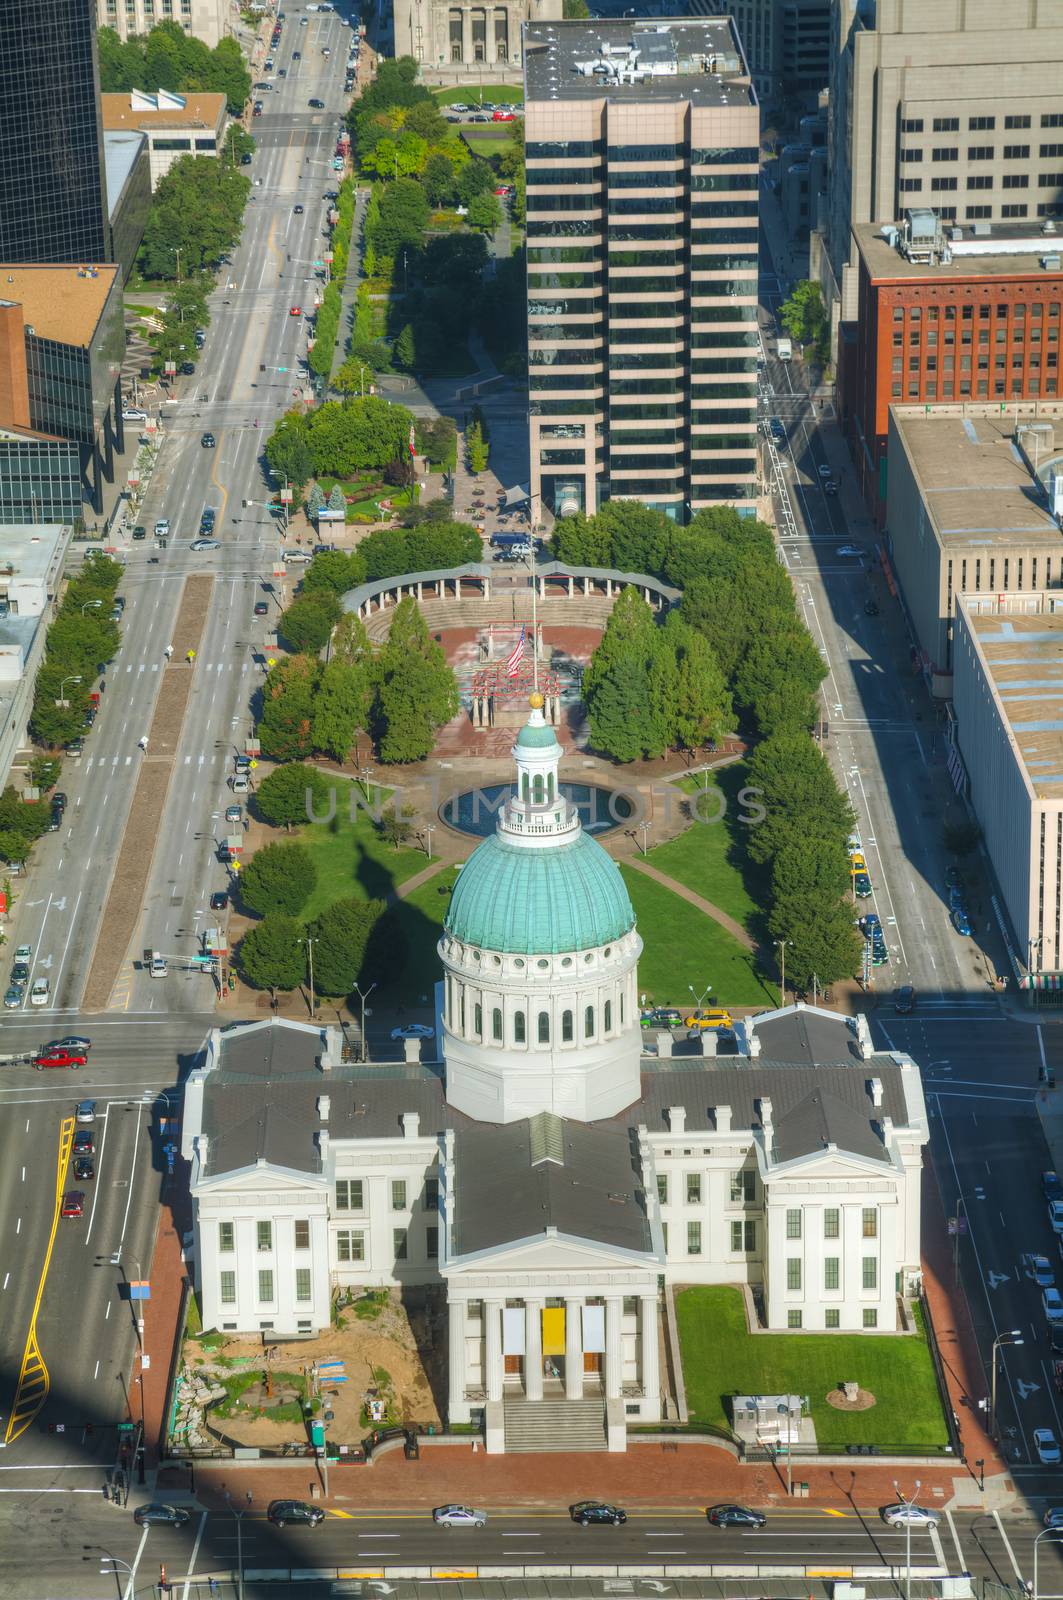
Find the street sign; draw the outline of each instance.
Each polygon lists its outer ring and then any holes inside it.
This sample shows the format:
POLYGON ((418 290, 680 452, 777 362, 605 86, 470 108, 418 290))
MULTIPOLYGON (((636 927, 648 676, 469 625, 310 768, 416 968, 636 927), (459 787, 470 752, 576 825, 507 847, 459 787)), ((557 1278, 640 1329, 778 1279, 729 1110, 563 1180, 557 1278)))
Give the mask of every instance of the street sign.
POLYGON ((150 1285, 149 1281, 130 1281, 128 1286, 129 1290, 129 1296, 130 1300, 146 1301, 151 1298, 150 1285))

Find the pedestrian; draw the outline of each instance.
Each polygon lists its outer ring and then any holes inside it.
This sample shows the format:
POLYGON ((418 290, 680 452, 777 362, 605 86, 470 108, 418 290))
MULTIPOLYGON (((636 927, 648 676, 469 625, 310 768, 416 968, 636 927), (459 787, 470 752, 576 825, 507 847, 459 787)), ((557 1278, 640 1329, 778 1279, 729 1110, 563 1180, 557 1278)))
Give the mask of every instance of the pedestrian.
POLYGON ((249 1507, 253 1504, 253 1492, 249 1489, 246 1493, 246 1502, 249 1507))
POLYGON ((165 648, 164 655, 168 661, 172 657, 174 650, 172 643, 165 648))
POLYGON ((212 1597, 217 1595, 219 1591, 217 1581, 212 1575, 208 1580, 209 1584, 209 1592, 212 1597))
POLYGON ((148 736, 141 736, 138 742, 140 748, 142 752, 146 752, 148 745, 148 736))

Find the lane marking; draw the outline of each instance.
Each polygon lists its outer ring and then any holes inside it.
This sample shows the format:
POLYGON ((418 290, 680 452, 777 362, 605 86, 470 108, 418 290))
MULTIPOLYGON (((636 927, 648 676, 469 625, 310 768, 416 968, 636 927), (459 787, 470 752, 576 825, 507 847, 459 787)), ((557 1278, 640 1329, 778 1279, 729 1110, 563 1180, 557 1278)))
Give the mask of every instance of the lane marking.
POLYGON ((1020 1586, 1024 1586, 1024 1580, 1013 1550, 1006 1533, 998 1511, 994 1508, 991 1513, 1020 1586))

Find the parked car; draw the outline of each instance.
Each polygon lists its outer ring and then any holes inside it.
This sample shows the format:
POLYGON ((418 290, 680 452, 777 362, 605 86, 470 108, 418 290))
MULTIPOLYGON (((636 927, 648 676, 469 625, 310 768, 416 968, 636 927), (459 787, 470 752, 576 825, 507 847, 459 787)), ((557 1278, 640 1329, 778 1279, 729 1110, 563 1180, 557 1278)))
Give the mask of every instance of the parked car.
POLYGON ((657 1007, 654 1012, 657 1026, 671 1030, 681 1027, 683 1023, 682 1012, 675 1008, 665 1007, 657 1007))
POLYGON ((65 1068, 76 1069, 86 1064, 87 1056, 83 1051, 73 1051, 62 1049, 40 1052, 34 1059, 34 1064, 37 1070, 41 1070, 53 1068, 65 1068))
POLYGON ((1021 1258, 1023 1268, 1025 1275, 1033 1280, 1040 1288, 1051 1288, 1055 1282, 1055 1274, 1051 1263, 1047 1257, 1038 1253, 1024 1253, 1021 1258))
POLYGON ((1063 1200, 1050 1200, 1048 1204, 1048 1219, 1053 1230, 1056 1234, 1063 1235, 1063 1200))
POLYGON ((895 1009, 898 1014, 907 1014, 913 1011, 915 1007, 915 992, 912 985, 901 985, 895 992, 895 1009))
POLYGON ((971 927, 966 910, 961 906, 957 906, 952 909, 951 920, 956 932, 963 937, 971 937, 971 927))
POLYGON ((218 891, 211 895, 209 901, 209 908, 213 911, 220 911, 225 909, 228 905, 228 891, 218 891))
POLYGON ((853 544, 847 543, 836 547, 835 553, 838 557, 847 558, 857 558, 863 555, 861 548, 853 544))
POLYGON ((869 898, 873 892, 870 878, 867 872, 857 873, 853 876, 853 888, 856 898, 869 898))
POLYGON ((7 989, 4 994, 3 1002, 5 1009, 16 1009, 20 1008, 23 999, 24 991, 21 986, 12 984, 7 989))
POLYGON ((627 1515, 624 1510, 610 1503, 591 1501, 580 1501, 569 1507, 572 1520, 582 1526, 598 1524, 621 1525, 627 1522, 627 1515))
POLYGON ((270 1503, 267 1510, 267 1520, 278 1528, 290 1524, 301 1524, 316 1528, 325 1519, 326 1513, 323 1507, 296 1500, 277 1500, 270 1503))
POLYGON ((879 607, 877 603, 874 599, 867 599, 864 605, 864 614, 870 617, 875 617, 879 615, 879 607))
POLYGON ((91 1041, 88 1037, 73 1035, 52 1041, 42 1047, 42 1053, 64 1050, 87 1054, 91 1047, 91 1041))
POLYGON ((50 998, 50 983, 48 979, 43 977, 35 980, 30 991, 30 1005, 34 1007, 42 1007, 48 1005, 50 998))
POLYGON ((72 1151, 74 1155, 85 1154, 93 1154, 95 1149, 94 1140, 94 1134, 91 1128, 83 1127, 76 1131, 73 1138, 72 1151))
POLYGON ((687 1029, 703 1031, 712 1030, 729 1030, 733 1025, 731 1014, 725 1009, 714 1008, 695 1011, 684 1018, 687 1029))
POLYGON ((1063 1322, 1063 1297, 1055 1287, 1045 1287, 1042 1293, 1042 1305, 1047 1320, 1051 1323, 1063 1322))
POLYGON ((1043 1195, 1046 1200, 1056 1199, 1063 1200, 1063 1184, 1054 1170, 1049 1169, 1042 1172, 1041 1178, 1043 1195))
POLYGON ((11 981, 18 984, 23 985, 29 980, 30 974, 29 964, 23 960, 16 960, 12 967, 11 976, 11 981))
POLYGON ((392 1040, 413 1039, 429 1039, 434 1037, 434 1028, 428 1025, 415 1023, 397 1027, 391 1031, 392 1040))
POLYGON ((762 1528, 766 1525, 767 1519, 765 1515, 744 1505, 733 1503, 722 1503, 706 1509, 706 1520, 713 1525, 723 1528, 739 1527, 762 1528))
POLYGON ((74 1159, 72 1169, 73 1175, 76 1181, 83 1181, 94 1180, 95 1174, 94 1157, 87 1155, 81 1155, 74 1159))

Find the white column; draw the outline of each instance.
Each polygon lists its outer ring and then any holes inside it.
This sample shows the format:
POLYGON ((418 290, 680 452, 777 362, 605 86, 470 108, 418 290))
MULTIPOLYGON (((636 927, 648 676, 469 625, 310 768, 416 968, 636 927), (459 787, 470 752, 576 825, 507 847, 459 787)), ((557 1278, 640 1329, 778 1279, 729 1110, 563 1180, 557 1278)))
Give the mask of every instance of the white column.
POLYGON ((565 1334, 565 1392, 567 1400, 580 1400, 583 1396, 582 1297, 566 1297, 565 1308, 566 1315, 565 1334))
POLYGON ((502 1346, 502 1313, 503 1305, 501 1300, 493 1299, 484 1301, 486 1371, 486 1390, 488 1402, 501 1401, 503 1397, 504 1369, 502 1346))
POLYGON ((656 1406, 659 1400, 660 1390, 657 1294, 643 1294, 640 1301, 640 1317, 641 1369, 643 1389, 646 1400, 656 1406))
POLYGON ((525 1394, 528 1401, 542 1401, 543 1395, 542 1314, 545 1301, 541 1299, 525 1299, 526 1330, 525 1335, 525 1394))
POLYGON ((606 1298, 605 1306, 606 1312, 605 1390, 607 1400, 620 1398, 622 1380, 622 1350, 621 1327, 623 1302, 621 1297, 611 1296, 606 1298))
POLYGON ((465 1401, 465 1364, 466 1358, 465 1345, 466 1303, 460 1300, 451 1300, 449 1304, 448 1343, 448 1376, 449 1390, 448 1399, 451 1415, 457 1405, 465 1401))

